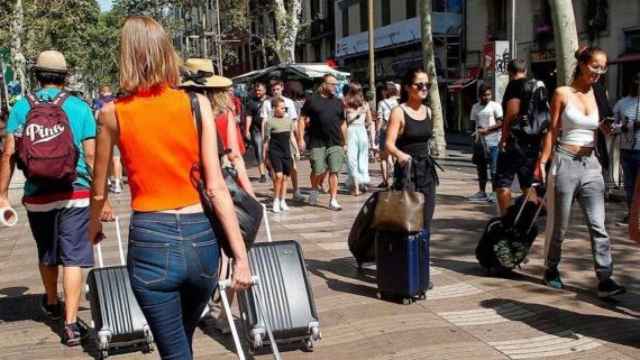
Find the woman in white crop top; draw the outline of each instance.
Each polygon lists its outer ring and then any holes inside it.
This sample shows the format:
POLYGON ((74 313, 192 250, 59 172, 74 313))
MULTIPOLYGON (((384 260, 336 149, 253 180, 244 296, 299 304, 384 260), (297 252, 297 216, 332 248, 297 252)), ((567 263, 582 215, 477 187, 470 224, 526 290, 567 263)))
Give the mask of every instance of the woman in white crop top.
POLYGON ((557 88, 552 101, 549 131, 545 136, 541 155, 536 166, 536 177, 545 180, 548 159, 552 159, 547 180, 547 197, 548 213, 545 240, 545 269, 544 282, 552 288, 563 288, 558 267, 561 256, 561 246, 570 221, 573 203, 576 199, 582 208, 589 231, 596 274, 599 281, 598 296, 609 297, 623 293, 626 290, 611 279, 613 268, 609 237, 605 228, 604 181, 600 164, 595 154, 595 143, 600 125, 600 118, 593 87, 607 70, 607 54, 599 48, 590 47, 581 49, 576 52, 577 65, 571 85, 557 88))

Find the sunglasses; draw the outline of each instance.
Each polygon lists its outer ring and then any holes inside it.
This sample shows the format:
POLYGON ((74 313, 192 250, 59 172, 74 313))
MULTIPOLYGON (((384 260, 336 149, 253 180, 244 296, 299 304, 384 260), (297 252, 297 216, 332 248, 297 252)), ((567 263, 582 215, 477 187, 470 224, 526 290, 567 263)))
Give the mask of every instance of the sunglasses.
POLYGON ((427 89, 427 90, 430 89, 432 84, 431 83, 421 82, 422 83, 417 83, 411 84, 414 86, 420 91, 427 89))
POLYGON ((608 67, 596 67, 589 65, 587 65, 587 67, 592 73, 600 75, 606 74, 608 70, 608 67))
POLYGON ((330 86, 336 86, 339 84, 337 83, 329 82, 325 83, 330 86))

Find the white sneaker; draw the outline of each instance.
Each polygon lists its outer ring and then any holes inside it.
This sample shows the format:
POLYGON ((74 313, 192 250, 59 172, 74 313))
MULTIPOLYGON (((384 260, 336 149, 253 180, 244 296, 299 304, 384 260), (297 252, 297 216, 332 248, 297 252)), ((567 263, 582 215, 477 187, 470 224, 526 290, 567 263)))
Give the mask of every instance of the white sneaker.
POLYGON ((484 192, 478 192, 468 197, 468 199, 469 201, 474 202, 484 202, 488 201, 488 198, 486 193, 484 192))
POLYGON ((298 190, 294 192, 293 196, 293 200, 299 202, 304 202, 306 199, 304 195, 299 191, 301 190, 298 190))
POLYGON ((493 192, 489 194, 488 193, 487 200, 490 203, 496 203, 497 201, 497 197, 495 192, 493 192))
POLYGON ((318 191, 316 190, 312 190, 308 198, 308 203, 313 206, 317 205, 318 203, 318 191))
POLYGON ((273 206, 272 211, 275 213, 280 213, 281 211, 280 201, 277 199, 273 201, 273 206))
POLYGON ((116 179, 113 184, 112 192, 116 194, 122 193, 123 190, 122 185, 122 180, 118 179, 116 179))
POLYGON ((289 208, 285 200, 286 199, 280 199, 280 209, 283 211, 289 211, 289 208))
POLYGON ((328 208, 331 210, 338 211, 342 210, 342 209, 341 205, 337 202, 337 199, 331 199, 328 208))

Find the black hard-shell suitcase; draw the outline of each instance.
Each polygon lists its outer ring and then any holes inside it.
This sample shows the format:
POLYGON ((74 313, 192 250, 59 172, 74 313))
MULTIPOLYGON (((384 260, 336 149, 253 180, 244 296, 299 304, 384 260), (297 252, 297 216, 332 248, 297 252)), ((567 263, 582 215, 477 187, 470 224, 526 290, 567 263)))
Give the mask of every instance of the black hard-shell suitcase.
POLYGON ((89 273, 87 279, 87 297, 90 303, 92 318, 92 326, 95 332, 96 343, 100 358, 105 359, 112 353, 130 352, 140 350, 147 353, 153 350, 153 337, 147 322, 135 297, 131 286, 124 256, 118 218, 115 220, 119 252, 122 265, 116 266, 104 267, 100 243, 96 246, 99 268, 92 269, 89 273))
POLYGON ((240 312, 248 342, 253 350, 258 351, 269 342, 265 326, 265 319, 257 308, 256 301, 262 301, 268 322, 271 326, 273 333, 278 344, 293 345, 297 343, 307 351, 313 350, 314 341, 320 340, 320 324, 301 248, 296 241, 278 241, 276 242, 256 243, 248 253, 251 272, 260 278, 260 286, 251 288, 238 294, 240 312), (259 292, 257 300, 254 292, 259 292))
POLYGON ((415 234, 406 234, 384 231, 377 231, 375 241, 377 273, 378 297, 382 299, 401 300, 403 304, 413 303, 416 299, 424 300, 429 286, 429 241, 430 235, 427 229, 415 234))
POLYGON ((355 258, 358 264, 358 268, 361 268, 363 263, 373 261, 375 260, 375 248, 374 244, 375 234, 375 230, 371 226, 376 205, 377 204, 378 192, 374 192, 364 203, 356 217, 353 224, 348 237, 348 243, 349 249, 355 258))

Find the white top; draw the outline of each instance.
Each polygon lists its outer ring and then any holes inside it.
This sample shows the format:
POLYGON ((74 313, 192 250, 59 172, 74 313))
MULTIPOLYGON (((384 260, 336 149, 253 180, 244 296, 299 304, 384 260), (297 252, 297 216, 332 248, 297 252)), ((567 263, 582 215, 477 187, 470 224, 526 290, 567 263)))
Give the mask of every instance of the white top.
POLYGON ((378 121, 382 122, 382 129, 385 129, 387 126, 391 112, 395 107, 399 105, 397 96, 391 98, 385 99, 378 102, 377 111, 377 115, 378 121))
POLYGON ((560 144, 574 145, 588 147, 595 147, 595 130, 598 129, 599 123, 599 115, 597 107, 595 109, 591 114, 587 115, 579 109, 570 101, 568 101, 561 116, 562 128, 560 139, 560 144))
MULTIPOLYGON (((470 116, 470 120, 476 122, 476 129, 483 129, 496 126, 498 119, 503 118, 503 111, 501 105, 494 101, 489 101, 487 104, 483 105, 479 102, 473 105, 470 116)), ((498 146, 501 136, 501 129, 483 136, 488 146, 498 146)))
POLYGON ((635 122, 640 122, 640 116, 639 97, 632 97, 628 96, 619 100, 614 106, 613 110, 615 117, 615 124, 626 127, 629 131, 622 133, 621 138, 620 148, 626 150, 640 150, 640 130, 633 131, 635 122))
POLYGON ((348 126, 364 126, 366 121, 367 111, 368 113, 368 103, 364 103, 366 104, 357 109, 350 109, 346 108, 345 111, 348 126))
MULTIPOLYGON (((294 121, 298 119, 298 114, 296 108, 296 104, 290 98, 282 96, 283 98, 287 114, 290 118, 294 121)), ((261 109, 261 116, 263 120, 267 120, 273 116, 271 100, 271 97, 263 102, 261 109)))

